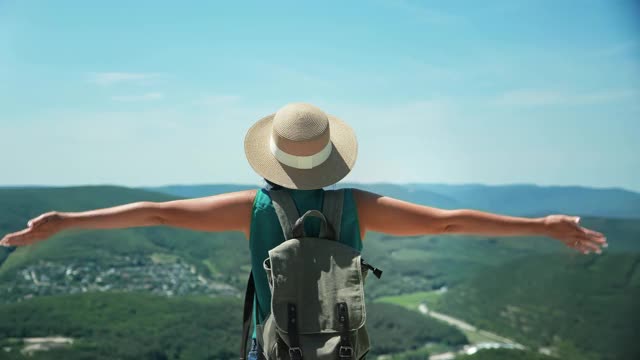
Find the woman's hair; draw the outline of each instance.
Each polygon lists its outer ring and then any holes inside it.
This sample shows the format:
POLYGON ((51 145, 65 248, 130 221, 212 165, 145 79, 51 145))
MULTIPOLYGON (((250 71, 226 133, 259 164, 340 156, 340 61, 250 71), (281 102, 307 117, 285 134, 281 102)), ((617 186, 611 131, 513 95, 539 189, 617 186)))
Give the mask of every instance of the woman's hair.
POLYGON ((265 188, 267 191, 284 189, 286 188, 282 186, 274 183, 270 181, 265 178, 262 179, 266 182, 265 188))
MULTIPOLYGON (((270 181, 265 178, 263 178, 266 184, 264 187, 264 189, 268 191, 274 190, 289 189, 285 187, 274 183, 270 181)), ((334 190, 338 189, 337 188, 336 184, 334 184, 328 187, 329 188, 334 190)))

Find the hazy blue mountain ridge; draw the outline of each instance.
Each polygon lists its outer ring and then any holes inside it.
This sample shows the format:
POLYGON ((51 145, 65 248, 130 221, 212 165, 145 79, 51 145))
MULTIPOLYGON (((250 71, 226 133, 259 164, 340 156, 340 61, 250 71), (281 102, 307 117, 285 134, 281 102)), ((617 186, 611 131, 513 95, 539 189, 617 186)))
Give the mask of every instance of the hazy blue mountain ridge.
MULTIPOLYGON (((377 183, 371 184, 349 183, 341 183, 328 189, 353 187, 424 205, 446 209, 467 208, 519 216, 538 216, 555 213, 564 213, 573 215, 624 218, 640 218, 640 193, 617 188, 602 189, 577 186, 542 186, 522 184, 508 185, 481 185, 477 184, 457 185, 435 184, 401 184, 377 183)), ((259 186, 226 184, 212 185, 174 185, 159 187, 148 187, 144 189, 185 197, 203 197, 227 192, 254 189, 259 186)))

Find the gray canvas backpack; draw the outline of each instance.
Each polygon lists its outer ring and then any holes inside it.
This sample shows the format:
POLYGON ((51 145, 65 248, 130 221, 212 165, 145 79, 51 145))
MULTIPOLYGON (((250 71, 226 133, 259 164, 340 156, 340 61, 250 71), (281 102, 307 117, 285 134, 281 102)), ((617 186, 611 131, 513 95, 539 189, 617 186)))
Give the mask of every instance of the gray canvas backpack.
MULTIPOLYGON (((284 242, 269 251, 269 257, 263 262, 271 292, 271 311, 264 323, 256 325, 256 335, 263 351, 263 358, 269 360, 357 360, 364 359, 370 348, 369 337, 365 326, 366 316, 364 292, 364 281, 370 269, 379 278, 382 272, 363 261, 358 250, 339 242, 344 190, 324 191, 323 211, 311 210, 300 216, 290 195, 284 189, 269 192, 285 238, 284 242), (321 228, 318 238, 306 235, 304 228, 305 221, 312 217, 320 218, 321 228)), ((250 274, 245 297, 243 333, 240 359, 245 358, 254 294, 253 276, 250 274)))

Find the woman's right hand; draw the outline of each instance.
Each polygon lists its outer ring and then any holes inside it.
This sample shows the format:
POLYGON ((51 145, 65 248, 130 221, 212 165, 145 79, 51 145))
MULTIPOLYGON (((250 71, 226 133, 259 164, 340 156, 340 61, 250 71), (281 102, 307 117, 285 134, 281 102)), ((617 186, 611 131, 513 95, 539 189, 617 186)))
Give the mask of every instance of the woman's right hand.
POLYGON ((585 228, 579 225, 580 218, 575 216, 562 215, 551 215, 544 217, 545 235, 560 241, 568 247, 582 252, 585 254, 592 252, 599 254, 601 253, 601 247, 606 247, 608 246, 606 237, 601 233, 590 229, 585 228))
POLYGON ((64 229, 64 214, 52 210, 28 221, 28 227, 19 231, 5 235, 0 241, 0 245, 7 247, 10 246, 20 246, 31 245, 37 242, 45 240, 64 229))

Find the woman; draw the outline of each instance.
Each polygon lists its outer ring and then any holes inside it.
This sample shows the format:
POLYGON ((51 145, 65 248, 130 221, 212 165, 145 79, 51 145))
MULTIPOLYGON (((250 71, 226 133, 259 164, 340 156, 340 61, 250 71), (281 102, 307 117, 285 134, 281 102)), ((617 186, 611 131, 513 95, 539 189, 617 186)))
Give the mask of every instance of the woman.
MULTIPOLYGON (((338 182, 350 172, 354 165, 357 153, 357 142, 352 129, 342 121, 309 104, 293 103, 258 121, 248 132, 245 138, 245 152, 250 164, 272 187, 283 188, 291 194, 300 213, 313 209, 320 209, 324 188, 338 182)), ((99 229, 162 225, 205 231, 242 231, 250 243, 253 269, 263 270, 261 264, 269 250, 284 241, 267 189, 236 192, 200 198, 160 202, 138 202, 109 208, 80 212, 48 212, 30 220, 26 229, 6 235, 0 242, 3 246, 25 246, 41 241, 60 231, 71 228, 99 229)), ((366 233, 372 231, 401 236, 432 234, 470 234, 492 236, 541 235, 555 239, 583 253, 599 252, 607 245, 603 234, 580 226, 578 216, 552 215, 536 218, 513 217, 472 210, 445 210, 411 203, 357 189, 347 189, 345 193, 340 240, 360 251, 366 233)), ((270 294, 264 271, 254 271, 258 302, 261 306, 255 314, 258 323, 267 315, 270 294)), ((311 222, 309 231, 317 231, 311 222)))

